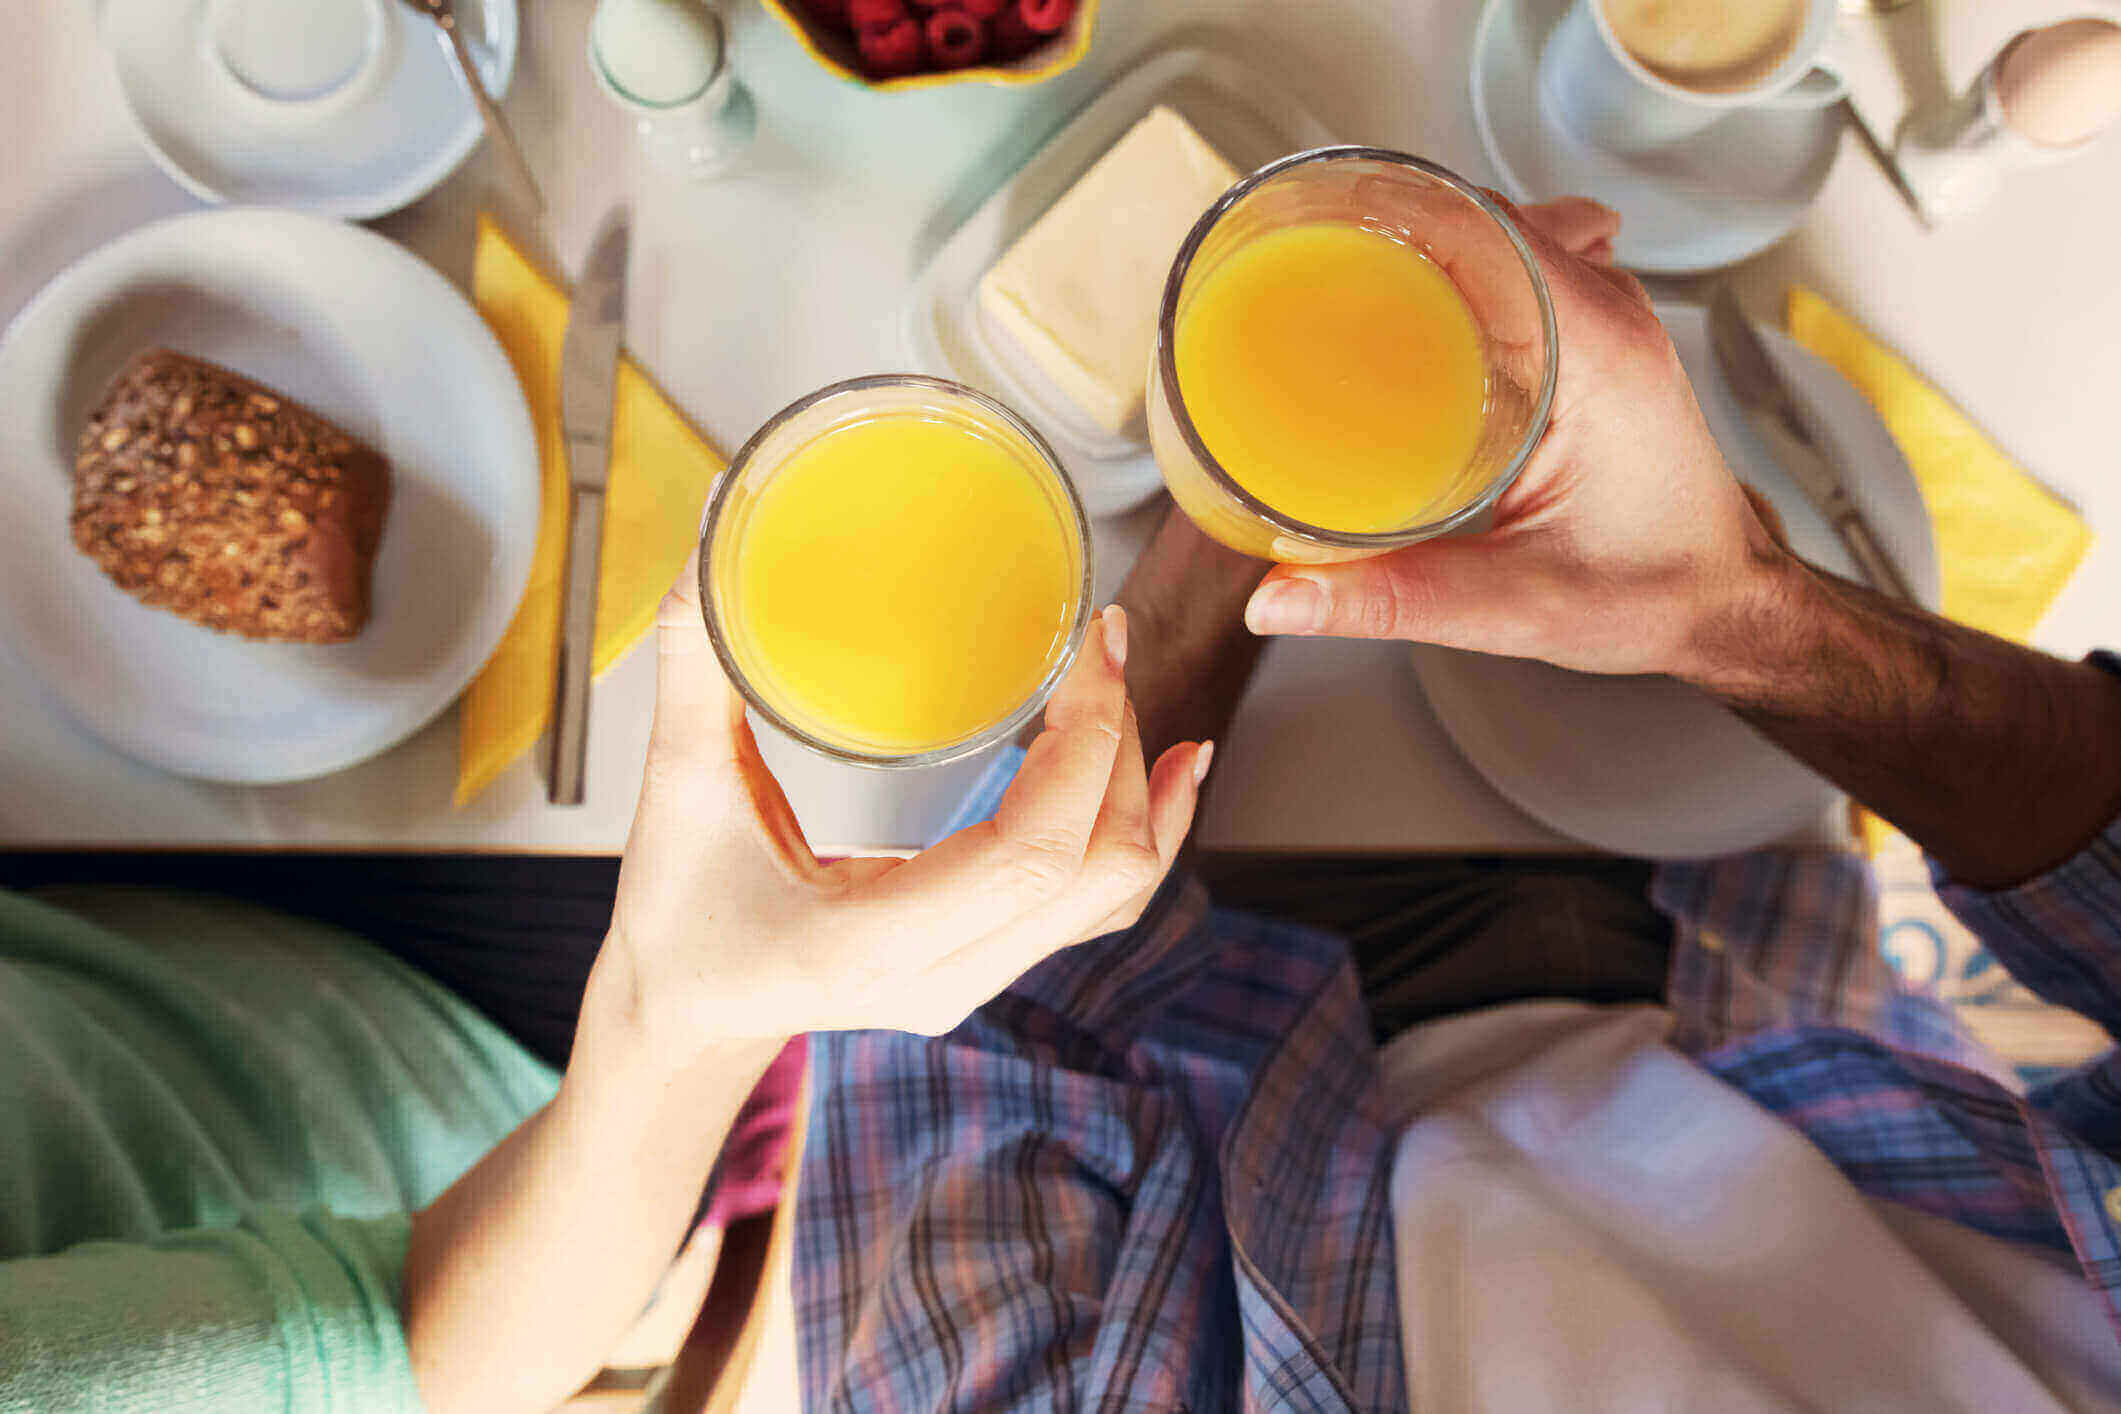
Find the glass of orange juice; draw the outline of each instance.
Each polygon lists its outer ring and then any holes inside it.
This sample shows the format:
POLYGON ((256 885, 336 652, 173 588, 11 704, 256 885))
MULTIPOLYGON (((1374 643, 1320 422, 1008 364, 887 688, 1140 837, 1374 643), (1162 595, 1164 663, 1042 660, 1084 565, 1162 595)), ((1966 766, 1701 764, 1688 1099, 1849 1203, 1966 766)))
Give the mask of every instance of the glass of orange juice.
POLYGON ((1556 381, 1555 320, 1545 280, 1525 239, 1490 196, 1437 165, 1406 154, 1365 147, 1330 147, 1295 155, 1264 167, 1230 189, 1193 227, 1167 278, 1147 399, 1152 447, 1172 496, 1203 531, 1243 553, 1286 562, 1326 562, 1375 554, 1458 529, 1483 513, 1513 481, 1546 428, 1556 381))
POLYGON ((1080 648, 1091 614, 1091 556, 1088 524, 1076 491, 1043 439, 1004 405, 959 384, 930 377, 890 375, 852 379, 815 392, 780 412, 754 435, 715 484, 703 519, 699 585, 708 634, 725 669, 753 710, 795 740, 827 756, 873 767, 924 766, 957 759, 1013 734, 1041 708, 1080 648))

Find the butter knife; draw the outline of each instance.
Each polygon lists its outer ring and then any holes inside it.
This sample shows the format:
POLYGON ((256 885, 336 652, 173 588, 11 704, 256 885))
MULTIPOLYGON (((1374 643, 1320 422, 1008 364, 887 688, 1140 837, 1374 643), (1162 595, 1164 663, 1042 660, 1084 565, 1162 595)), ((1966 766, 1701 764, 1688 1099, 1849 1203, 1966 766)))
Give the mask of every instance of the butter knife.
POLYGON ((590 685, 605 496, 608 478, 615 381, 623 331, 630 220, 624 206, 609 212, 593 243, 575 294, 562 348, 560 371, 560 408, 570 491, 567 549, 563 583, 561 638, 552 731, 548 797, 553 804, 576 805, 583 801, 590 685))
POLYGON ((1907 581, 1851 498, 1843 473, 1831 455, 1832 439, 1815 407, 1788 385, 1761 337, 1738 305, 1734 292, 1726 284, 1711 301, 1708 320, 1712 348, 1727 385, 1755 423, 1779 463, 1848 549, 1864 579, 1875 589, 1909 604, 1918 602, 1907 581))

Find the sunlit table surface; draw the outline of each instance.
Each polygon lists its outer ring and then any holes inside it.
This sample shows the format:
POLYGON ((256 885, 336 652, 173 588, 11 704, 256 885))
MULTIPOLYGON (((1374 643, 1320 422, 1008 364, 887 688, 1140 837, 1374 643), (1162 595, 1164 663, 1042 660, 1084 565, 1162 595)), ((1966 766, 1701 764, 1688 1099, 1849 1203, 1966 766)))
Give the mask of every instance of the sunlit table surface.
MULTIPOLYGON (((827 77, 753 0, 732 0, 731 41, 737 71, 756 93, 766 134, 754 176, 682 189, 651 177, 582 62, 591 0, 525 0, 523 53, 505 107, 547 192, 546 252, 571 270, 610 204, 632 202, 637 234, 627 338, 657 379, 727 451, 783 403, 830 380, 900 365, 897 328, 907 282, 959 218, 1105 81, 1155 47, 1204 36, 1256 62, 1346 139, 1412 149, 1491 182, 1467 105, 1467 56, 1478 5, 1461 0, 1107 0, 1090 57, 1066 77, 1022 91, 970 87, 879 97, 827 77)), ((2042 479, 2078 504, 2097 529, 2121 524, 2121 455, 2107 405, 2121 392, 2120 139, 2071 162, 2014 176, 1996 205, 1947 231, 1924 233, 1852 142, 1799 233, 1735 273, 1750 306, 1772 314, 1791 280, 1818 288, 1909 357, 2042 479)), ((0 848, 92 846, 615 852, 624 841, 653 698, 653 652, 636 651, 596 686, 585 806, 549 807, 538 767, 526 759, 465 810, 450 806, 457 729, 451 714, 369 763, 319 781, 268 788, 223 787, 176 779, 127 761, 75 730, 25 674, 0 667, 0 848)), ((1202 836, 1210 846, 1270 850, 1525 851, 1570 847, 1493 792, 1460 757, 1428 708, 1403 647, 1290 641, 1274 645, 1221 751, 1202 836)), ((10 41, 0 59, 0 316, 72 259, 143 220, 195 206, 153 167, 131 134, 89 0, 0 0, 10 41)), ((1922 1, 1888 19, 1851 17, 1840 49, 1861 105, 1888 131, 1914 95, 1967 82, 2002 36, 2041 8, 1922 1)), ((827 848, 907 847, 934 831, 979 763, 916 775, 860 773, 771 740, 765 746, 814 841, 827 848)), ((462 283, 469 274, 474 214, 504 188, 486 151, 416 206, 375 224, 462 283)), ((2042 645, 2072 654, 2120 636, 2121 552, 2103 539, 2039 634, 2042 645)), ((1154 520, 1151 511, 1099 527, 1099 580, 1108 593, 1154 520)))

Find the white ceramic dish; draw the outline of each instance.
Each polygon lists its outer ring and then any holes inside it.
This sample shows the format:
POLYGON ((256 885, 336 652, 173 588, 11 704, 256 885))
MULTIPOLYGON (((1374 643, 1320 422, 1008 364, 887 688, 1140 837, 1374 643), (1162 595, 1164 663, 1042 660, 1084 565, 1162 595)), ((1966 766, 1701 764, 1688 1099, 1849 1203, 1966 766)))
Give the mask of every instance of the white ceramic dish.
POLYGON ((1091 422, 1023 356, 1012 339, 981 316, 976 298, 977 282, 1028 227, 1147 112, 1161 103, 1175 108, 1239 171, 1248 171, 1287 154, 1333 141, 1323 124, 1266 78, 1233 57, 1196 47, 1158 53, 1117 79, 998 187, 940 248, 912 287, 904 317, 906 352, 916 368, 956 379, 998 398, 1020 412, 1053 444, 1092 516, 1116 515, 1141 503, 1162 486, 1143 428, 1116 438, 1091 422))
POLYGON ((392 746, 445 709, 484 663, 510 622, 527 580, 541 503, 534 431, 510 363, 474 309, 441 275, 405 250, 364 229, 298 213, 246 209, 195 213, 141 228, 100 249, 56 278, 13 320, 0 344, 0 519, 0 649, 80 725, 125 754, 183 776, 258 784, 324 775, 392 746), (394 466, 393 495, 374 572, 373 619, 353 643, 329 646, 260 643, 209 631, 134 601, 70 543, 72 447, 88 410, 121 364, 138 350, 163 344, 233 367, 302 401, 384 452, 394 466))
MULTIPOLYGON (((395 210, 425 194, 458 166, 482 137, 481 121, 431 21, 401 0, 314 0, 307 8, 282 0, 101 0, 100 28, 134 124, 154 157, 175 180, 206 201, 293 207, 359 221, 395 210)), ((513 76, 518 37, 516 0, 459 0, 461 22, 490 92, 504 94, 513 76)))
POLYGON ((1617 263, 1646 274, 1686 274, 1721 268, 1756 254, 1787 235, 1803 217, 1825 182, 1839 149, 1842 122, 1837 108, 1753 108, 1734 113, 1693 136, 1651 153, 1623 156, 1578 140, 1550 115, 1538 91, 1539 55, 1572 0, 1487 0, 1474 34, 1470 100, 1483 146, 1510 197, 1524 203, 1574 194, 1593 197, 1619 210, 1623 219, 1615 250, 1617 263))
MULTIPOLYGON (((1497 790, 1537 820, 1598 848, 1649 858, 1709 857, 1753 848, 1817 825, 1839 796, 1835 789, 1704 696, 1670 679, 1580 675, 1531 661, 1420 647, 1415 664, 1435 713, 1467 759, 1497 790)), ((1938 603, 1938 564, 1928 516, 1911 471, 1877 415, 1851 386, 1785 336, 1767 334, 1776 363, 1823 408, 1850 476, 1853 496, 1930 608, 1938 603)), ((1701 308, 1660 307, 1717 442, 1736 473, 1774 503, 1799 554, 1839 574, 1854 575, 1854 565, 1839 541, 1772 458, 1716 372, 1701 308)))

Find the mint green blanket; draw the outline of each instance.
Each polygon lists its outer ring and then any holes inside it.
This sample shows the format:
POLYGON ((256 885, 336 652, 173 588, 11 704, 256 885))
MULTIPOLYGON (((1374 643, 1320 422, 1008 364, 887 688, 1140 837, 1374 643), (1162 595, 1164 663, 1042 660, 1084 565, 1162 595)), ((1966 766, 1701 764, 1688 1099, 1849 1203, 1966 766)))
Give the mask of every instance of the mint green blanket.
POLYGON ((0 896, 0 1411, 393 1411, 419 1408, 397 1313, 398 1287, 411 1214, 553 1094, 554 1074, 445 990, 349 934, 226 901, 148 891, 100 890, 0 896))

